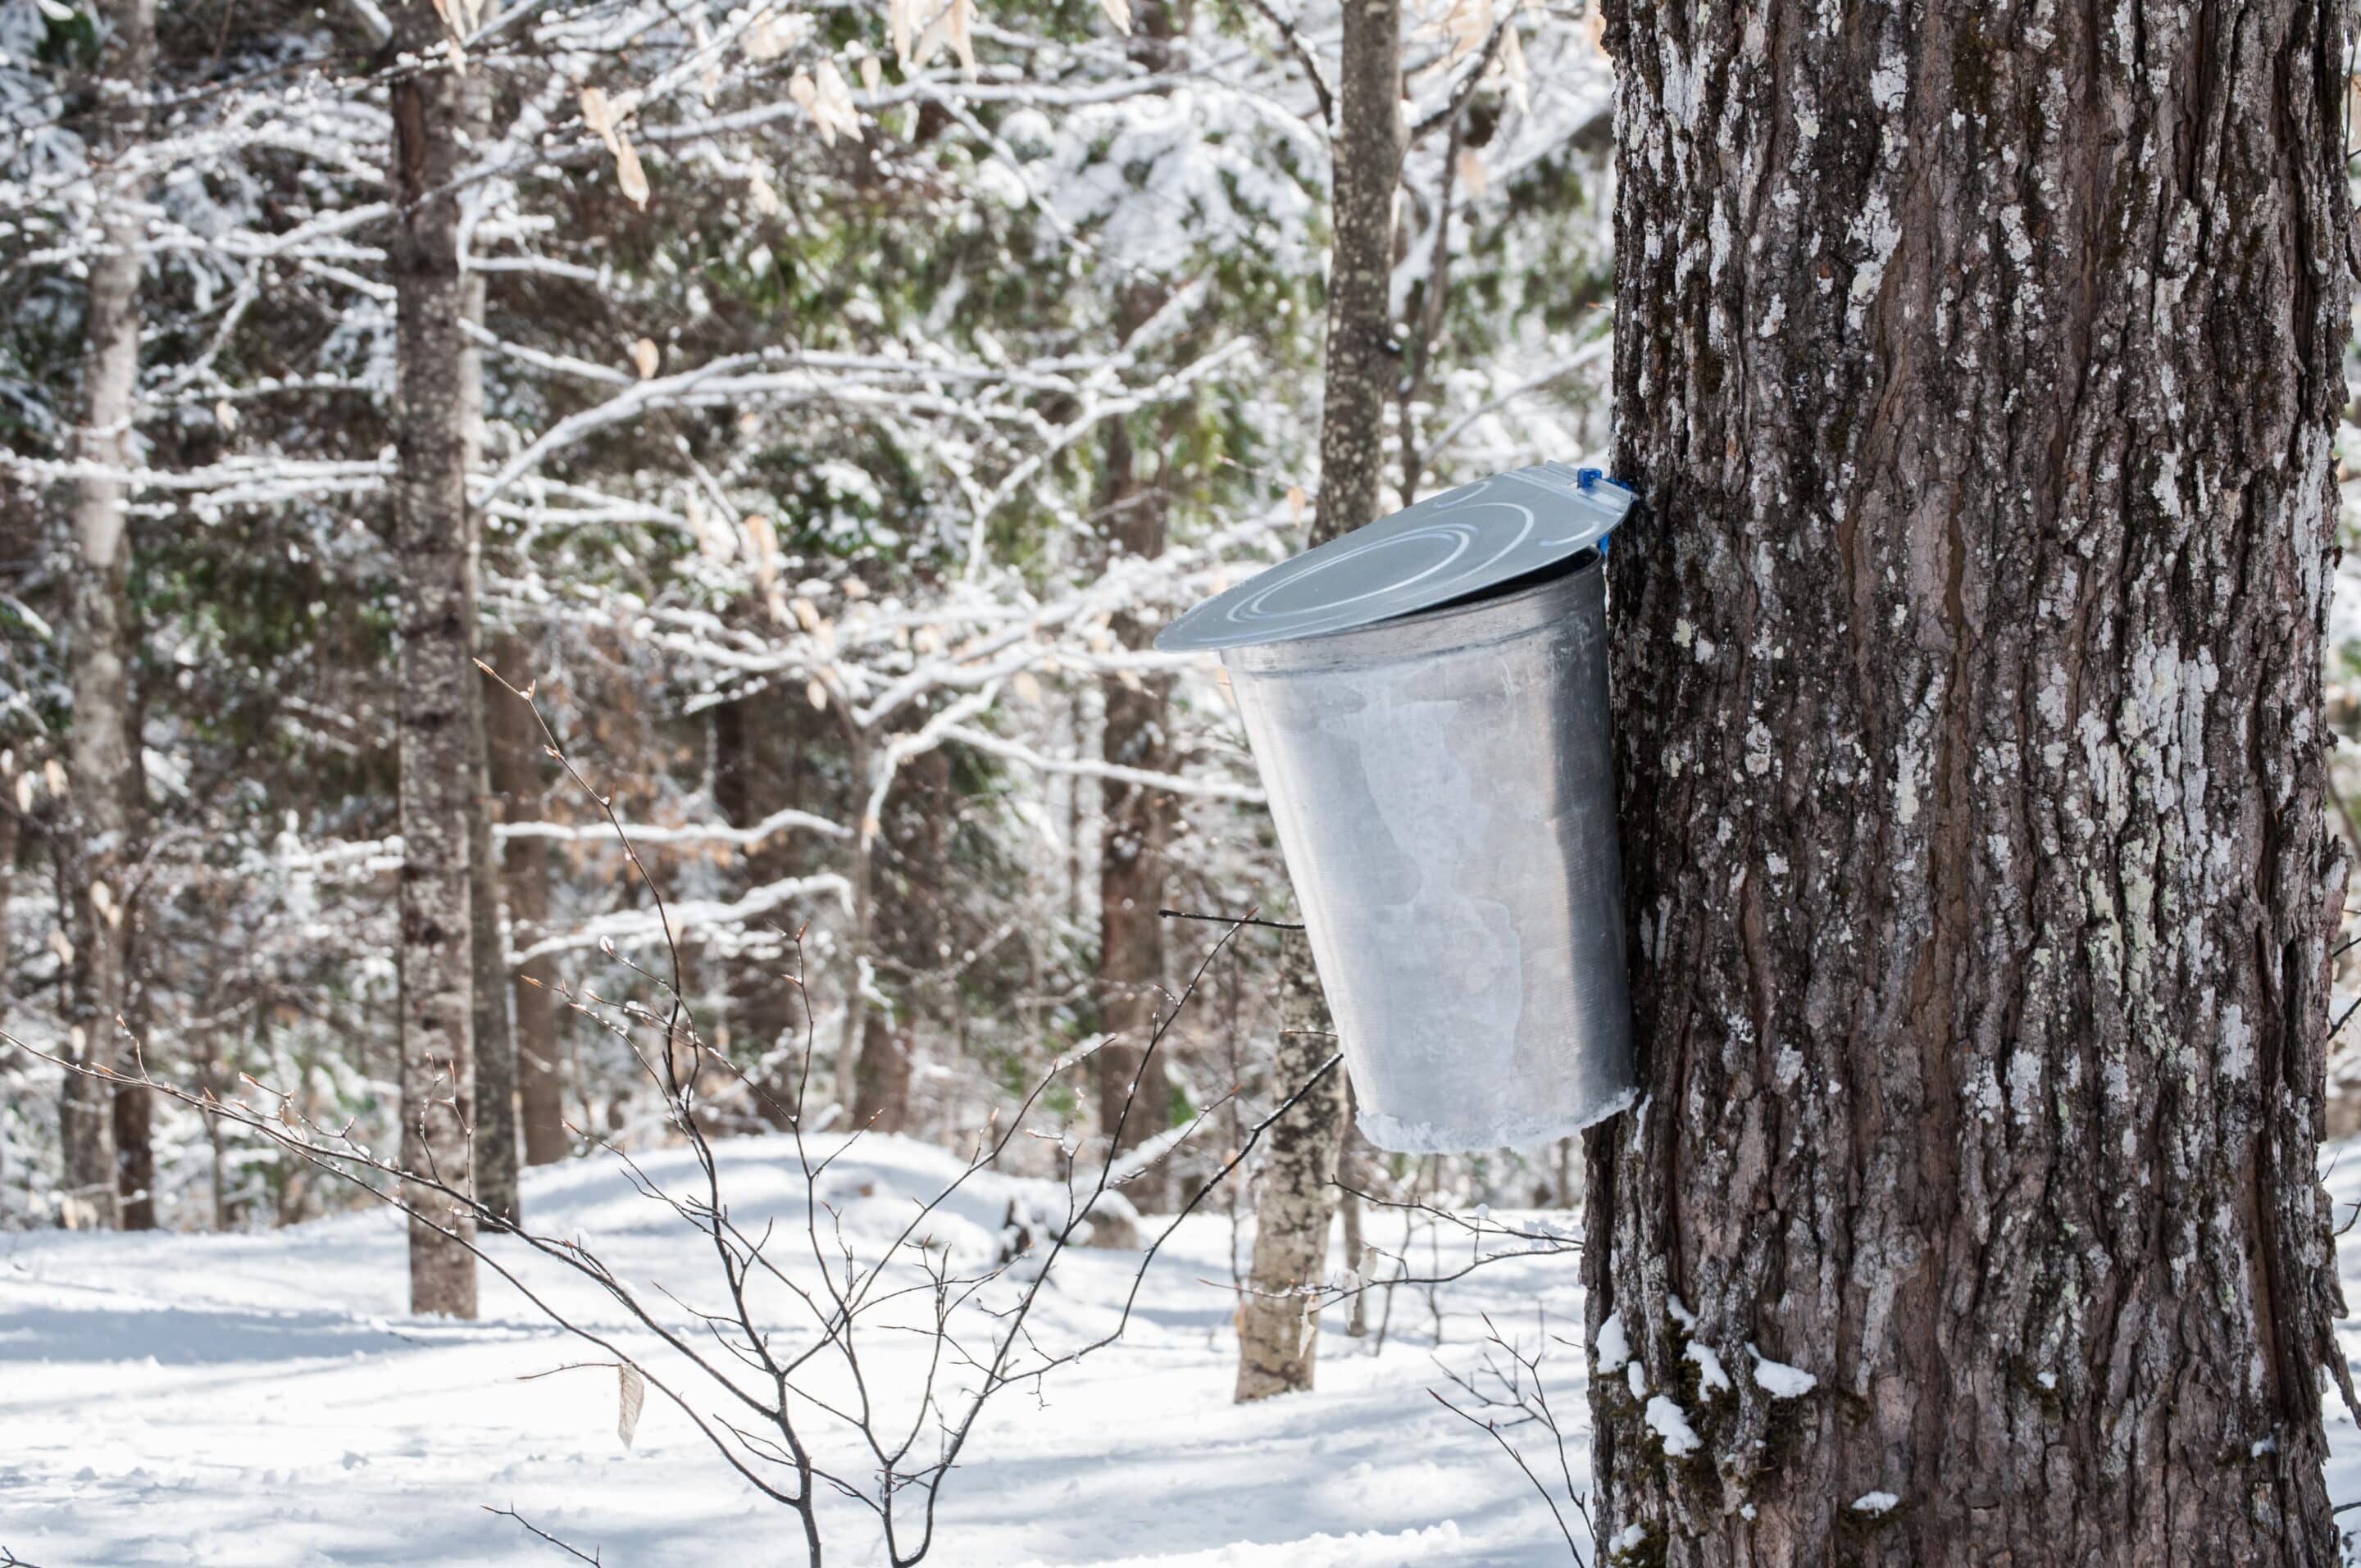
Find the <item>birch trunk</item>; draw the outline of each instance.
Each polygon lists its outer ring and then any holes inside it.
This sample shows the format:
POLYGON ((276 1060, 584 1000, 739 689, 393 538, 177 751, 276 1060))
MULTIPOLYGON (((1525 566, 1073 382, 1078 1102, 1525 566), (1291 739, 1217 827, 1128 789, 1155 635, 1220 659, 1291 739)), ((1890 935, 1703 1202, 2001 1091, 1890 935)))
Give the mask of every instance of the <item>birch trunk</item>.
POLYGON ((2344 389, 2348 220, 2341 137, 2346 8, 2279 3, 2092 9, 2037 3, 1828 12, 1788 0, 1665 8, 1609 0, 1619 83, 1618 466, 1650 503, 1611 555, 1618 743, 1643 1104, 1588 1137, 1590 1326, 1613 1314, 1631 1358, 1592 1377, 1598 1532, 1610 1560, 1657 1563, 2334 1563, 2320 1402, 2341 1304, 2318 1179, 2327 963, 2346 866, 2323 813, 2322 633, 2335 553, 2332 433, 2344 389))
MULTIPOLYGON (((1334 223, 1321 439, 1321 485, 1310 542, 1314 546, 1367 523, 1376 515, 1381 488, 1386 398, 1396 371, 1388 317, 1392 250, 1392 208, 1401 159, 1400 0, 1345 0, 1331 206, 1334 223)), ((1268 1157, 1258 1174, 1251 1290, 1239 1312, 1241 1356, 1235 1398, 1241 1402, 1313 1386, 1318 1317, 1300 1292, 1319 1282, 1323 1272, 1345 1113, 1340 1073, 1332 1075, 1273 1126, 1268 1157)), ((1281 1093, 1304 1081, 1334 1049, 1332 1027, 1306 944, 1297 942, 1282 982, 1282 1026, 1276 1062, 1281 1093)))
MULTIPOLYGON (((134 621, 128 597, 127 486, 117 475, 133 463, 144 229, 136 191, 115 164, 137 151, 155 54, 153 0, 117 0, 102 13, 109 33, 100 86, 104 96, 98 248, 89 266, 78 457, 103 469, 77 479, 71 511, 73 547, 68 635, 73 712, 67 755, 68 809, 54 839, 68 942, 68 1055, 79 1064, 110 1069, 125 1064, 124 1021, 129 1012, 133 889, 144 825, 142 762, 133 687, 134 621)), ((134 1091, 75 1072, 65 1076, 60 1110, 65 1180, 61 1213, 67 1224, 113 1228, 123 1219, 115 1097, 134 1091)))
MULTIPOLYGON (((1272 1126, 1265 1140, 1268 1153, 1257 1175, 1255 1230, 1247 1293, 1238 1312, 1240 1364, 1234 1397, 1240 1403, 1309 1389, 1314 1383, 1319 1324, 1316 1296, 1305 1293, 1323 1280, 1335 1197, 1334 1182, 1345 1113, 1341 1074, 1333 1070, 1272 1126)), ((1335 1049, 1317 978, 1308 959, 1282 968, 1279 1014, 1284 1026, 1275 1054, 1276 1090, 1282 1095, 1309 1080, 1335 1049)))
MULTIPOLYGON (((397 475, 392 486, 395 544, 401 590, 398 713, 400 819, 405 849, 399 896, 403 1159, 404 1168, 464 1190, 471 1179, 474 1000, 470 828, 477 803, 473 599, 467 477, 465 298, 458 257, 458 202, 449 184, 460 163, 455 131, 466 111, 463 83, 443 62, 442 28, 431 6, 409 3, 395 12, 396 47, 432 64, 399 76, 392 89, 394 225, 388 254, 397 293, 397 475)), ((472 1218, 422 1181, 408 1182, 412 1310, 473 1318, 477 1299, 472 1218)))

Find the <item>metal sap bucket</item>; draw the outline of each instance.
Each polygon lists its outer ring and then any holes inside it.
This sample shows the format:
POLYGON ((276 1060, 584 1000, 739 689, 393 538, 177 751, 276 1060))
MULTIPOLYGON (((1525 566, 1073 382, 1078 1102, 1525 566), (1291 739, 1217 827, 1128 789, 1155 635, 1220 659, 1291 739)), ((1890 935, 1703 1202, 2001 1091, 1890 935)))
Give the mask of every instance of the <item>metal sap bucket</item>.
POLYGON ((1538 1144, 1570 1134, 1629 1105, 1634 1094, 1614 783, 1609 741, 1603 560, 1596 546, 1632 504, 1628 489, 1553 463, 1461 488, 1287 562, 1176 620, 1159 646, 1217 648, 1246 724, 1370 1140, 1388 1150, 1433 1152, 1538 1144))

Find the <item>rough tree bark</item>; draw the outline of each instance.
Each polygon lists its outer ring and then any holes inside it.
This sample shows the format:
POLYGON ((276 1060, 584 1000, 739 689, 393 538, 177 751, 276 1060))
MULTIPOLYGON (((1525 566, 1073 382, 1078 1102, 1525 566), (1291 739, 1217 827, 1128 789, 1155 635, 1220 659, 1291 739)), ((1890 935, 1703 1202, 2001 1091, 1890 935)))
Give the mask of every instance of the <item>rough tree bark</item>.
MULTIPOLYGON (((467 477, 465 300, 458 255, 458 200, 450 184, 461 157, 454 132, 466 112, 464 83, 443 60, 443 27, 431 6, 410 3, 394 12, 396 48, 431 64, 398 76, 391 90, 395 218, 388 255, 397 296, 396 476, 391 488, 395 551, 401 580, 398 717, 400 819, 405 851, 399 893, 403 1166, 463 1190, 469 1181, 474 1096, 470 821, 476 808, 474 627, 467 477)), ((473 1219, 420 1182, 408 1183, 412 1310, 473 1318, 477 1300, 475 1259, 459 1238, 472 1238, 473 1219)))
MULTIPOLYGON (((1393 257, 1392 208, 1401 161, 1400 0, 1345 0, 1331 194, 1333 228, 1320 456, 1321 484, 1309 543, 1319 544, 1368 522, 1377 513, 1382 478, 1385 405, 1396 369, 1389 318, 1389 285, 1393 257)), ((1273 1126, 1257 1189, 1257 1227, 1249 1293, 1239 1311, 1240 1365, 1235 1398, 1244 1401, 1312 1387, 1316 1361, 1318 1314, 1300 1293, 1323 1273, 1345 1112, 1340 1074, 1334 1074, 1273 1126)), ((1283 1091, 1307 1080, 1334 1051, 1332 1027, 1305 943, 1294 943, 1283 979, 1277 1073, 1283 1091)))
MULTIPOLYGON (((68 630, 73 714, 67 754, 68 795, 53 841, 71 957, 67 966, 68 1055, 78 1063, 111 1069, 123 1061, 122 1021, 129 1012, 133 885, 143 827, 144 780, 132 680, 135 628, 128 595, 127 487, 115 474, 133 461, 144 230, 137 192, 111 169, 103 173, 98 251, 89 265, 78 458, 104 468, 77 479, 71 509, 72 560, 68 630)), ((65 1181, 61 1216, 67 1224, 114 1227, 124 1219, 115 1097, 134 1091, 71 1071, 64 1078, 60 1113, 65 1181)), ((108 33, 101 76, 103 159, 111 164, 137 149, 155 56, 154 0, 118 0, 102 12, 108 33)), ((139 1208, 152 1225, 152 1207, 141 1191, 139 1208)))
POLYGON ((1642 1104, 1588 1137, 1590 1328, 1618 1320, 1592 1387, 1599 1534, 1612 1559, 1680 1563, 2334 1563, 2320 1403, 2339 1299, 2315 1158, 2322 1105, 2326 960, 2346 867, 2323 813, 2322 634, 2334 550, 2331 433, 2345 387, 2344 5, 2224 3, 2112 10, 2028 2, 1830 12, 1792 0, 1666 8, 1610 0, 1608 39, 1620 72, 1618 464, 1651 505, 1612 554, 1616 707, 1642 1104))
MULTIPOLYGON (((1170 1086, 1162 1054, 1148 1049, 1159 1007, 1165 959, 1162 906, 1172 812, 1169 795, 1133 783, 1106 779, 1100 784, 1103 836, 1099 872, 1100 945, 1098 973, 1102 1028, 1117 1038, 1093 1056, 1090 1069, 1100 1129, 1110 1137, 1109 1158, 1118 1158, 1169 1129, 1170 1086)), ((1106 434, 1106 479, 1102 494, 1109 554, 1153 558, 1166 548, 1167 505, 1160 487, 1140 484, 1130 432, 1115 420, 1106 434)), ((1132 675, 1128 683, 1112 676, 1104 681, 1103 754, 1109 763, 1156 772, 1171 766, 1167 723, 1170 678, 1132 675)), ((1125 1185, 1125 1195, 1145 1212, 1163 1212, 1175 1201, 1166 1161, 1159 1160, 1125 1185)), ((1154 630, 1126 611, 1109 628, 1125 648, 1147 648, 1154 630)), ((1154 300, 1137 288, 1122 323, 1126 338, 1153 314, 1154 300)))

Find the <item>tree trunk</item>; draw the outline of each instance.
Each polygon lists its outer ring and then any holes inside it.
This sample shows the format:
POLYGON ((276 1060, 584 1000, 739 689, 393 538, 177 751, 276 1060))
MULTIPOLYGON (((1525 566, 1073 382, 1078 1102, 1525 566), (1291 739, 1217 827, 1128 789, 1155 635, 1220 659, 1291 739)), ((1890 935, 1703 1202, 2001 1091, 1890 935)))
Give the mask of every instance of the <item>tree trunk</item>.
MULTIPOLYGON (((566 1063, 554 959, 544 957, 521 966, 514 974, 512 1004, 524 1162, 529 1166, 549 1165, 566 1157, 572 1140, 565 1125, 566 1063)), ((505 890, 511 919, 519 927, 541 928, 547 923, 549 908, 548 852, 541 845, 522 845, 511 851, 504 863, 505 890)))
MULTIPOLYGON (((491 774, 488 727, 493 720, 493 698, 521 709, 524 706, 504 690, 486 690, 488 678, 476 682, 476 712, 471 716, 469 774, 478 786, 472 793, 469 827, 471 956, 477 1123, 473 1145, 475 1188, 484 1205, 513 1222, 521 1220, 518 1046, 510 1014, 511 982, 507 961, 504 860, 493 832, 500 812, 500 798, 491 774)), ((531 844, 519 851, 521 860, 543 847, 531 844)))
MULTIPOLYGON (((1318 1328, 1317 1297, 1306 1292, 1323 1281, 1335 1193, 1334 1184, 1345 1112, 1341 1073, 1332 1071, 1271 1127, 1257 1180, 1256 1225, 1247 1293, 1237 1315, 1241 1355, 1235 1398, 1242 1402, 1312 1388, 1314 1380, 1318 1328)), ((1316 976, 1308 961, 1283 967, 1279 1014, 1284 1025, 1274 1058, 1278 1091, 1285 1095, 1308 1080, 1335 1050, 1316 976)))
MULTIPOLYGON (((1309 543, 1317 545, 1373 521, 1381 488, 1386 399, 1394 375, 1387 295, 1392 260, 1392 207, 1401 159, 1400 0, 1346 0, 1338 90, 1320 489, 1309 543)), ((1239 1313, 1241 1361, 1235 1398, 1243 1401, 1313 1386, 1317 1316, 1296 1293, 1319 1281, 1324 1264, 1345 1111, 1337 1074, 1293 1108, 1272 1130, 1270 1154, 1257 1178, 1257 1223, 1250 1290, 1239 1313)), ((1276 1058, 1279 1091, 1290 1092, 1334 1052, 1335 1040, 1306 942, 1291 943, 1282 980, 1281 1035, 1276 1058)))
MULTIPOLYGON (((129 1009, 133 886, 144 823, 142 762, 132 681, 136 638, 128 593, 127 485, 115 476, 134 460, 144 223, 137 207, 141 195, 111 169, 101 176, 100 248, 89 266, 78 457, 103 469, 78 478, 72 506, 73 552, 68 636, 73 712, 67 755, 68 806, 55 839, 67 940, 71 944, 67 992, 68 1054, 78 1064, 110 1069, 126 1064, 123 1021, 129 1009)), ((113 1228, 122 1218, 114 1084, 69 1072, 60 1106, 66 1223, 113 1228)), ((136 152, 144 126, 155 52, 153 0, 116 0, 103 12, 110 35, 103 69, 104 156, 109 164, 136 152)))
POLYGON ((873 1003, 864 1013, 862 1043, 856 1063, 852 1126, 880 1133, 906 1132, 909 1122, 909 1095, 913 1073, 909 1043, 902 1022, 873 1003))
POLYGON ((1588 1136, 1590 1326, 1618 1320, 1592 1387, 1598 1535, 1617 1559, 1654 1563, 2334 1563, 2320 1397, 2340 1301, 2315 1160, 2323 1092, 2326 954, 2346 870, 2323 813, 2322 635, 2336 543, 2330 436, 2345 390, 2344 7, 2223 4, 2127 12, 2009 5, 1828 20, 1797 0, 1693 10, 1619 3, 1608 36, 1620 60, 1618 463, 1651 507, 1612 553, 1615 701, 1642 1103, 1588 1136))
MULTIPOLYGON (((848 851, 847 875, 851 910, 844 956, 845 1012, 841 1021, 837 1062, 838 1099, 849 1113, 859 1101, 860 1056, 866 1041, 865 1022, 873 984, 872 951, 875 923, 875 871, 882 824, 864 817, 856 826, 848 851)), ((870 738, 840 706, 840 719, 847 748, 848 775, 854 782, 852 798, 855 812, 863 812, 870 785, 870 738)))
MULTIPOLYGON (((546 956, 522 965, 500 982, 512 991, 513 1044, 524 1164, 549 1165, 566 1157, 571 1143, 564 1123, 565 1072, 555 959, 546 956)), ((500 814, 506 820, 538 820, 544 812, 544 735, 531 710, 508 692, 487 692, 484 714, 490 782, 500 814)), ((545 927, 549 913, 550 851, 542 841, 526 839, 507 846, 500 858, 502 894, 511 930, 538 932, 545 927)), ((527 642, 513 634, 499 639, 489 662, 509 683, 525 687, 537 678, 527 642)))
MULTIPOLYGON (((474 1089, 470 826, 478 793, 472 727, 476 706, 470 538, 467 512, 464 292, 458 260, 458 203, 449 184, 460 163, 454 132, 465 112, 463 83, 443 62, 442 27, 430 6, 408 5, 395 12, 396 46, 430 64, 399 77, 391 89, 394 148, 392 185, 399 209, 388 253, 397 294, 397 476, 392 486, 395 544, 401 590, 398 710, 400 821, 405 848, 399 895, 403 1158, 404 1168, 464 1190, 469 1182, 474 1089)), ((473 1318, 477 1299, 471 1216, 420 1181, 408 1182, 412 1310, 473 1318)))
MULTIPOLYGON (((1162 906, 1172 814, 1170 795, 1128 782, 1103 779, 1100 788, 1104 825, 1099 875, 1101 943, 1099 972, 1103 1030, 1117 1037, 1090 1058, 1100 1129, 1110 1138, 1109 1158, 1117 1159, 1170 1127, 1170 1088, 1161 1050, 1148 1050, 1159 1009, 1164 963, 1162 906)), ((1171 766, 1167 728, 1170 679, 1134 675, 1104 681, 1103 754, 1108 763, 1156 772, 1171 766)), ((1159 488, 1140 485, 1130 433, 1117 421, 1109 422, 1104 503, 1111 553, 1152 559, 1166 548, 1166 502, 1159 488)), ((1165 1161, 1159 1160, 1125 1185, 1124 1194, 1144 1212, 1161 1212, 1173 1205, 1172 1185, 1165 1161)), ((1110 629, 1125 649, 1146 648, 1153 631, 1127 611, 1115 618, 1110 629)), ((1127 336, 1153 314, 1153 301, 1141 296, 1124 312, 1127 336)))
POLYGON ((1320 484, 1311 543, 1316 544, 1364 525, 1378 514, 1383 477, 1386 403, 1400 368, 1390 320, 1389 291, 1394 260, 1393 212, 1403 149, 1399 0, 1348 0, 1343 8, 1343 34, 1332 182, 1332 239, 1320 454, 1320 484))
MULTIPOLYGON (((1348 1077, 1343 1086, 1342 1131, 1337 1163, 1339 1227, 1345 1267, 1362 1277, 1367 1275, 1366 1206, 1360 1194, 1371 1191, 1377 1163, 1371 1157, 1377 1152, 1356 1125, 1357 1102, 1348 1077)), ((1356 1340, 1367 1336, 1367 1283, 1364 1277, 1349 1299, 1346 1335, 1356 1340)))
MULTIPOLYGON (((839 1047, 838 1080, 840 1101, 851 1113, 853 1126, 889 1132, 906 1124, 911 1076, 906 1020, 884 1016, 883 1029, 872 1027, 873 1015, 892 1001, 879 985, 879 966, 891 959, 888 916, 903 912, 890 908, 890 889, 880 890, 880 860, 889 850, 884 822, 867 818, 858 825, 849 852, 851 916, 845 954, 846 1007, 839 1047)), ((850 777, 857 782, 856 810, 865 799, 872 773, 872 737, 840 709, 840 729, 846 739, 850 777)), ((925 755, 939 766, 940 751, 925 755)))
MULTIPOLYGON (((511 984, 507 960, 503 861, 493 831, 501 811, 491 771, 489 732, 496 702, 522 711, 524 704, 480 674, 470 682, 474 699, 469 727, 470 774, 475 785, 469 826, 476 1125, 473 1151, 477 1195, 489 1209, 515 1222, 521 1219, 518 1045, 510 1013, 511 984)), ((461 338, 460 418, 467 466, 472 472, 480 459, 484 400, 480 348, 471 337, 461 338)), ((489 81, 481 72, 470 72, 460 83, 464 125, 470 145, 481 145, 490 125, 489 81)), ((480 271, 463 272, 461 296, 466 323, 480 327, 485 316, 485 281, 480 271)), ((471 640, 480 642, 479 619, 472 606, 472 587, 480 577, 482 518, 469 512, 471 608, 467 619, 471 640)), ((507 723, 531 715, 501 712, 498 720, 507 723)))
MULTIPOLYGON (((110 1107, 116 1159, 116 1184, 122 1229, 144 1232, 157 1228, 156 1170, 152 1133, 153 1098, 151 1091, 127 1083, 115 1084, 110 1107)), ((122 1057, 130 1058, 129 1039, 143 1042, 139 1055, 146 1058, 145 1042, 152 1037, 148 992, 137 978, 142 973, 139 937, 136 926, 138 905, 137 898, 127 898, 130 912, 122 924, 131 930, 123 946, 128 1036, 122 1057)), ((144 797, 135 820, 145 826, 144 797)), ((127 1070, 136 1069, 138 1060, 126 1059, 122 1064, 127 1070)))
MULTIPOLYGON (((15 976, 5 939, 10 905, 13 896, 22 819, 9 804, 0 800, 0 1018, 10 1016, 15 991, 15 976)), ((0 1069, 0 1072, 11 1071, 20 1058, 13 1050, 5 1057, 11 1067, 0 1069)), ((0 779, 0 783, 13 783, 13 779, 0 779)))
MULTIPOLYGON (((730 959, 727 976, 731 1056, 758 1088, 749 1110, 770 1125, 783 1131, 789 1125, 801 1073, 803 1004, 785 957, 741 955, 730 959)), ((776 809, 798 804, 803 773, 795 764, 801 747, 792 704, 802 699, 776 691, 718 705, 712 709, 715 804, 724 821, 740 828, 751 827, 776 809)), ((797 863, 796 847, 783 834, 742 851, 741 891, 794 876, 797 863)))

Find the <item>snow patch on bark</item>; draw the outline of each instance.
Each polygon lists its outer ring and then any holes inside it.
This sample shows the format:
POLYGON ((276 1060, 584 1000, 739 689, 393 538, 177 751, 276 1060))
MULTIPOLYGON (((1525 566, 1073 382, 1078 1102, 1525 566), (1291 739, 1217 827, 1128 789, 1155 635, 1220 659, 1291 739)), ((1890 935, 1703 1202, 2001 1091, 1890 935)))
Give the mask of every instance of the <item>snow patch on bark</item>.
POLYGON ((1629 1343, 1619 1311, 1609 1314, 1599 1326, 1594 1349, 1596 1366, 1598 1373, 1610 1375, 1622 1369, 1630 1360, 1629 1343))
POLYGON ((1802 1369, 1769 1359, 1751 1343, 1747 1348, 1755 1359, 1753 1376, 1757 1385, 1774 1398, 1796 1398, 1810 1393, 1817 1385, 1817 1376, 1802 1369))
POLYGON ((1664 1452, 1668 1456, 1680 1457, 1696 1452, 1702 1447, 1702 1442, 1689 1423, 1682 1407, 1667 1396, 1659 1393, 1649 1399, 1643 1415, 1647 1426, 1659 1436, 1664 1452))
POLYGON ((1710 1346, 1692 1339, 1685 1348, 1685 1357, 1699 1366, 1699 1384, 1701 1391, 1708 1395, 1717 1391, 1729 1391, 1734 1386, 1717 1353, 1710 1346))

